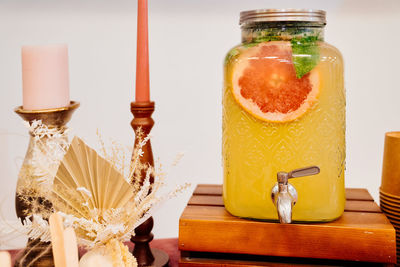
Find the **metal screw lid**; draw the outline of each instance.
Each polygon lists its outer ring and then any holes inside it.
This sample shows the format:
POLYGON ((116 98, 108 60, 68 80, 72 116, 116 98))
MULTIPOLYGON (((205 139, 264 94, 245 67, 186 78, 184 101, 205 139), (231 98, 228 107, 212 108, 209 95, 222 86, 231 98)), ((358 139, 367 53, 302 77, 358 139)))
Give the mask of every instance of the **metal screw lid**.
POLYGON ((326 25, 326 12, 322 10, 306 9, 259 9, 257 10, 244 11, 240 13, 240 19, 239 26, 245 23, 254 22, 271 22, 288 21, 309 22, 313 22, 320 23, 326 25))

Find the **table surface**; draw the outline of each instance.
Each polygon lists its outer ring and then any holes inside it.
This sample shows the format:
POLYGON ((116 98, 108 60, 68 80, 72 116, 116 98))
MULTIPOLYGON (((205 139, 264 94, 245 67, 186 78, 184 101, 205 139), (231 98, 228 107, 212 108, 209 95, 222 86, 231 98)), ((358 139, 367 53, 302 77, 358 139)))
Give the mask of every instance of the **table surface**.
MULTIPOLYGON (((150 244, 152 248, 156 248, 162 250, 168 254, 170 258, 170 262, 169 266, 173 267, 178 266, 179 256, 178 243, 178 239, 176 238, 170 238, 168 239, 157 239, 153 240, 150 244)), ((21 250, 14 250, 10 251, 12 258, 13 263, 18 254, 21 250)), ((128 245, 131 251, 132 251, 133 247, 133 243, 129 243, 128 245)))

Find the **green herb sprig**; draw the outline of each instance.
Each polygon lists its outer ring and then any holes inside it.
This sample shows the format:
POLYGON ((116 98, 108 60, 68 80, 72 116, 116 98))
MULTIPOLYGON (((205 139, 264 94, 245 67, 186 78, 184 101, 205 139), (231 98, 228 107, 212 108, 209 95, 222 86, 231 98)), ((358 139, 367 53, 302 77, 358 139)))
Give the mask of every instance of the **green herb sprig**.
POLYGON ((296 73, 296 77, 300 79, 301 78, 310 71, 318 64, 320 57, 319 50, 317 42, 319 38, 316 36, 305 36, 307 37, 293 38, 291 41, 293 58, 293 62, 295 69, 296 73))

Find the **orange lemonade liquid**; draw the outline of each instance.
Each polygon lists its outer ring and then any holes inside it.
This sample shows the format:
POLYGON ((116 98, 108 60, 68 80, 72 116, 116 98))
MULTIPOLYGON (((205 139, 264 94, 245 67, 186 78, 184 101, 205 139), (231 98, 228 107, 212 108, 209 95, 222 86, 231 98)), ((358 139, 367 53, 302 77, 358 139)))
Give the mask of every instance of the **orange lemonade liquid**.
POLYGON ((277 210, 271 199, 271 190, 277 181, 277 172, 284 171, 288 172, 294 169, 314 165, 320 167, 321 174, 288 180, 297 190, 298 200, 293 209, 293 221, 329 221, 340 217, 343 212, 345 203, 344 177, 345 163, 345 95, 343 83, 343 65, 341 53, 332 46, 320 40, 316 42, 319 58, 317 63, 308 74, 303 75, 309 95, 315 95, 306 99, 297 90, 301 83, 290 75, 287 77, 280 64, 286 64, 291 67, 296 58, 304 56, 291 51, 291 41, 284 40, 263 42, 249 46, 239 45, 229 52, 225 62, 225 69, 223 101, 223 156, 224 178, 223 196, 226 209, 233 215, 248 218, 271 220, 278 220, 277 210), (292 54, 283 59, 283 52, 276 52, 279 56, 271 56, 268 51, 273 52, 274 43, 277 49, 283 47, 292 54), (266 68, 263 73, 263 60, 268 60, 270 66, 277 64, 277 73, 273 73, 276 67, 266 68), (292 114, 291 116, 279 114, 268 114, 268 108, 279 113, 292 114), (263 92, 261 84, 268 87, 269 92, 263 92), (254 72, 245 70, 248 66, 253 66, 254 72), (316 77, 317 81, 313 85, 311 75, 316 77), (290 105, 296 107, 296 111, 289 109, 290 105), (287 83, 287 78, 294 81, 287 83), (310 104, 302 105, 309 100, 310 104), (275 98, 271 102, 268 97, 275 98), (259 106, 259 111, 254 103, 259 106))

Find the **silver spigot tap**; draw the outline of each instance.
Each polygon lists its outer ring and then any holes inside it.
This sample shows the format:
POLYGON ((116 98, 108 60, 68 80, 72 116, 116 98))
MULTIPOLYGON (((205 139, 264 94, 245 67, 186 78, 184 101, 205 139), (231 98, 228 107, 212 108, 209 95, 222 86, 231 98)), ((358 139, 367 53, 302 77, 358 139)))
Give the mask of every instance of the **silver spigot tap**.
POLYGON ((290 178, 294 178, 307 176, 319 174, 321 169, 317 166, 312 166, 310 167, 302 168, 294 170, 288 173, 286 172, 277 172, 277 182, 273 188, 271 194, 272 200, 277 208, 279 219, 281 223, 291 223, 292 219, 292 212, 293 206, 297 203, 298 195, 296 190, 291 184, 287 183, 290 178))

